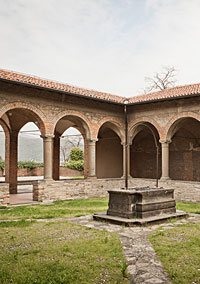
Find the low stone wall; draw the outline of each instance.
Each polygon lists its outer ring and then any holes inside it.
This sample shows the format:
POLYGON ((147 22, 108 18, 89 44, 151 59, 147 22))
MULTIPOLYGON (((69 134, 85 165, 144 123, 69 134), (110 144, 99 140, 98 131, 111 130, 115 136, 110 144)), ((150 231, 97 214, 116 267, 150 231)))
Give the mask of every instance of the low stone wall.
MULTIPOLYGON (((33 186, 33 194, 34 200, 38 201, 49 200, 62 200, 71 199, 101 197, 108 196, 107 191, 111 189, 118 189, 124 187, 124 179, 92 179, 88 179, 78 180, 48 181, 42 180, 37 182, 33 186)), ((167 181, 159 181, 159 187, 170 188, 175 189, 175 199, 185 201, 200 202, 200 183, 196 182, 176 181, 169 180, 167 181)), ((143 179, 131 178, 129 181, 129 187, 135 187, 146 186, 155 187, 155 180, 149 179, 143 179)))
MULTIPOLYGON (((31 176, 43 176, 44 174, 44 168, 42 167, 37 167, 31 170, 26 169, 28 168, 18 168, 18 177, 31 176)), ((60 176, 67 176, 71 177, 78 176, 83 176, 83 171, 74 170, 69 168, 64 167, 60 167, 60 176)), ((0 177, 2 177, 4 172, 1 168, 0 171, 0 177)))
POLYGON ((35 201, 52 200, 59 200, 89 198, 99 197, 103 197, 108 196, 107 190, 111 188, 118 188, 122 186, 124 182, 122 179, 101 179, 90 178, 82 180, 77 180, 49 181, 42 180, 33 185, 33 198, 35 201))
POLYGON ((0 183, 0 205, 4 205, 5 206, 9 204, 9 187, 8 183, 0 183))
MULTIPOLYGON (((103 179, 87 178, 89 179, 73 180, 62 180, 58 181, 46 180, 34 181, 33 188, 33 198, 35 201, 54 200, 79 199, 84 198, 104 197, 108 195, 108 190, 113 189, 118 189, 124 187, 124 179, 103 179)), ((200 202, 200 182, 175 181, 171 180, 165 181, 159 181, 159 187, 170 188, 175 189, 175 199, 178 200, 185 201, 200 202)), ((139 187, 146 186, 155 187, 155 180, 149 179, 144 179, 131 178, 129 181, 129 187, 139 187)), ((0 183, 0 205, 5 205, 9 204, 9 187, 7 183, 0 183)))
POLYGON ((200 182, 179 181, 173 180, 169 180, 164 182, 159 182, 159 186, 162 186, 166 188, 174 188, 175 190, 175 199, 179 201, 199 202, 200 202, 200 182))

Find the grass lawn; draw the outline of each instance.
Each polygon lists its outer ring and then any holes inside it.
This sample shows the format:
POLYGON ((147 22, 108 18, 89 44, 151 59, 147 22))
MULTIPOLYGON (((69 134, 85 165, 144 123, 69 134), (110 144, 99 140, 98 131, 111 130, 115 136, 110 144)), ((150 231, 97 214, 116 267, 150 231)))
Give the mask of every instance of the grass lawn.
MULTIPOLYGON (((5 206, 0 207, 0 220, 17 219, 38 219, 57 218, 61 217, 66 218, 73 217, 77 217, 85 215, 92 214, 96 212, 106 211, 108 207, 108 198, 92 198, 94 199, 72 200, 60 201, 56 201, 50 205, 42 205, 42 203, 37 205, 33 205, 12 207, 3 207, 5 206)), ((185 211, 192 213, 200 213, 200 206, 198 203, 184 202, 177 202, 177 209, 185 211)))
POLYGON ((10 283, 19 284, 48 284, 78 283, 82 284, 101 283, 129 283, 126 273, 126 264, 122 252, 122 248, 117 234, 94 230, 71 224, 67 222, 55 222, 47 223, 31 222, 22 220, 18 222, 0 222, 0 284, 6 284, 10 283))
MULTIPOLYGON (((108 206, 108 198, 96 198, 92 199, 60 201, 56 201, 50 205, 37 204, 39 205, 11 207, 0 209, 0 220, 17 219, 22 220, 18 222, 0 222, 0 283, 6 284, 9 283, 42 283, 51 283, 129 283, 126 277, 126 264, 122 254, 122 249, 118 238, 116 234, 88 229, 64 222, 39 223, 26 221, 23 219, 29 219, 33 220, 39 218, 76 217, 106 210, 108 206)), ((164 231, 157 230, 155 233, 149 236, 155 250, 175 284, 200 284, 200 224, 194 224, 192 225, 182 225, 175 228, 164 231)), ((192 213, 200 213, 200 204, 188 202, 177 202, 177 209, 186 211, 192 213)))
POLYGON ((108 206, 108 198, 93 198, 95 199, 72 200, 60 201, 56 201, 50 205, 43 205, 42 204, 24 206, 10 207, 0 207, 0 220, 17 219, 38 219, 57 218, 61 217, 66 218, 73 217, 77 217, 85 215, 92 214, 96 212, 106 211, 108 206))
MULTIPOLYGON (((200 284, 200 223, 196 224, 188 225, 182 225, 165 231, 159 230, 163 228, 162 227, 157 230, 154 234, 149 236, 149 238, 156 252, 163 264, 166 270, 169 274, 174 284, 200 284)), ((200 213, 200 203, 182 202, 177 202, 177 209, 186 211, 192 213, 200 213)))

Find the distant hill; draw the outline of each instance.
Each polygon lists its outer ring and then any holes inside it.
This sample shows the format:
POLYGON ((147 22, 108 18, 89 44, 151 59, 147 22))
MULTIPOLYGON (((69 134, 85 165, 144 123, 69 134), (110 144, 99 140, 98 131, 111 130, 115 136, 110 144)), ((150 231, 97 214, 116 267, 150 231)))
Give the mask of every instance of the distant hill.
MULTIPOLYGON (((43 140, 39 136, 27 135, 20 134, 19 136, 18 149, 18 160, 23 161, 29 160, 33 160, 37 162, 42 162, 43 160, 43 140)), ((5 148, 4 135, 1 131, 0 134, 0 155, 4 160, 5 154, 5 148)), ((69 152, 71 147, 72 147, 72 144, 68 144, 65 139, 61 139, 61 145, 67 147, 67 152, 69 152)), ((83 143, 81 139, 80 145, 79 147, 83 149, 83 143)), ((63 159, 62 154, 62 150, 61 153, 61 162, 63 159)), ((76 140, 76 136, 75 138, 72 140, 76 140)))
MULTIPOLYGON (((36 138, 32 136, 26 135, 26 137, 25 137, 21 135, 19 136, 18 147, 18 160, 24 161, 27 160, 33 160, 37 162, 42 162, 43 160, 43 143, 42 138, 36 137, 36 138)), ((1 132, 0 135, 0 155, 4 160, 5 155, 4 138, 4 136, 1 132)))

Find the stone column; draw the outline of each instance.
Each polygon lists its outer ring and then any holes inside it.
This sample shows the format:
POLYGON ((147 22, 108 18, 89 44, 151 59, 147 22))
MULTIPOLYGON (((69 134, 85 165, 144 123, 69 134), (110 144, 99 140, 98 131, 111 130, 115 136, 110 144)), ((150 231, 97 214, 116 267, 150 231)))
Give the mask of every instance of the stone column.
POLYGON ((59 180, 60 176, 60 135, 55 135, 54 139, 53 148, 53 179, 55 180, 59 180))
POLYGON ((91 139, 93 140, 88 140, 88 164, 89 168, 88 173, 88 177, 94 177, 92 178, 96 177, 96 142, 99 140, 97 139, 91 139))
POLYGON ((160 142, 162 146, 162 175, 161 180, 165 180, 169 179, 169 145, 171 142, 170 140, 164 141, 161 140, 160 142))
POLYGON ((44 163, 44 179, 52 179, 53 163, 53 140, 54 136, 52 135, 47 135, 42 137, 43 139, 43 145, 44 163))
MULTIPOLYGON (((17 192, 17 178, 18 160, 18 133, 17 131, 13 131, 10 135, 9 152, 9 190, 10 194, 16 194, 17 192)), ((7 147, 6 148, 7 150, 7 147)))
POLYGON ((5 132, 5 182, 8 183, 9 183, 9 175, 10 169, 9 171, 10 163, 10 134, 7 130, 7 132, 5 132))
POLYGON ((130 145, 128 142, 127 147, 123 141, 121 144, 122 146, 123 144, 123 174, 122 178, 125 178, 126 172, 125 173, 126 169, 126 146, 127 148, 127 170, 128 178, 131 177, 130 174, 130 145))

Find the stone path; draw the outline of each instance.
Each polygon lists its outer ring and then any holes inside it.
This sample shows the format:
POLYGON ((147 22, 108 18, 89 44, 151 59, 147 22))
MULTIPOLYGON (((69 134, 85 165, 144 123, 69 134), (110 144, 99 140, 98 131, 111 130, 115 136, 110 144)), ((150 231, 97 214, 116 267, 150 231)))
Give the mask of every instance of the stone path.
MULTIPOLYGON (((146 227, 124 227, 107 223, 94 221, 91 216, 83 216, 85 217, 73 218, 67 220, 71 222, 83 226, 100 230, 106 230, 110 232, 118 232, 120 240, 122 244, 125 257, 128 264, 128 271, 130 274, 130 280, 131 284, 173 284, 168 275, 165 271, 161 262, 158 258, 151 244, 148 239, 148 234, 153 232, 153 231, 161 226, 161 224, 157 225, 153 225, 146 227)), ((187 224, 196 223, 200 222, 200 215, 195 214, 191 214, 187 219, 179 219, 174 223, 164 223, 164 227, 162 227, 162 230, 166 230, 177 226, 181 224, 187 224)))

